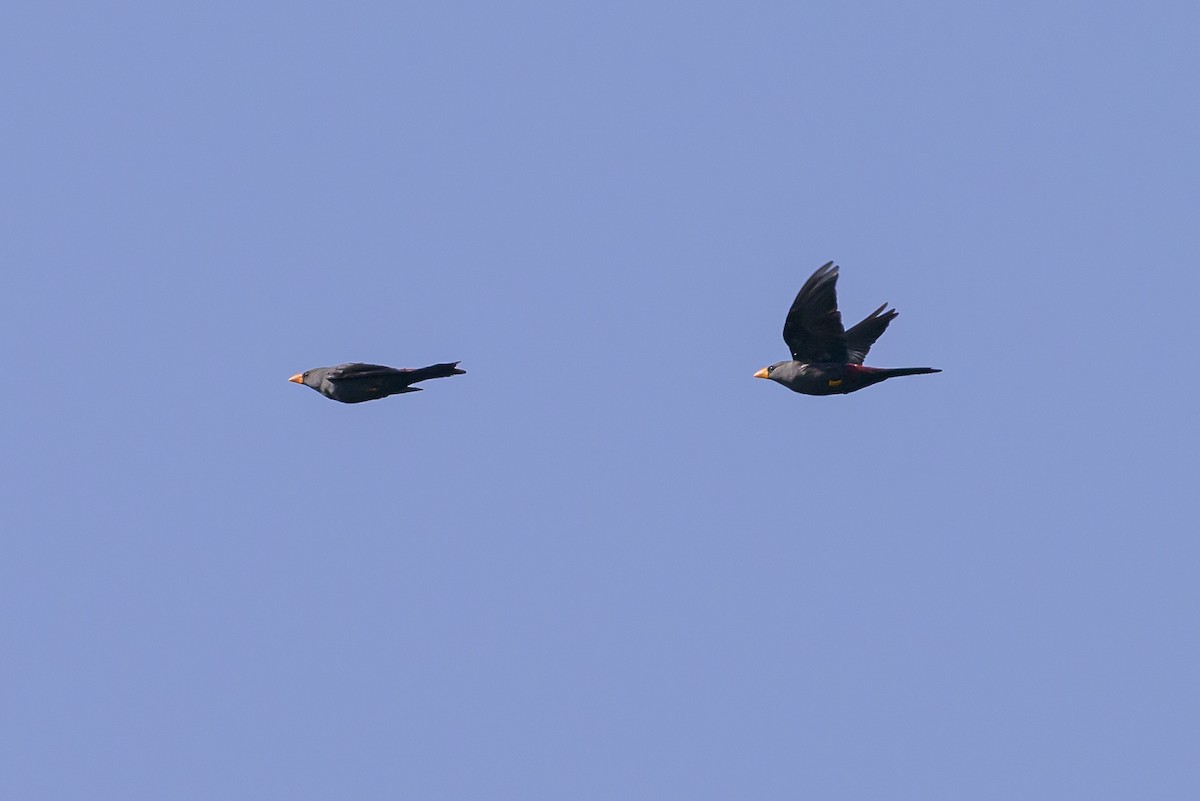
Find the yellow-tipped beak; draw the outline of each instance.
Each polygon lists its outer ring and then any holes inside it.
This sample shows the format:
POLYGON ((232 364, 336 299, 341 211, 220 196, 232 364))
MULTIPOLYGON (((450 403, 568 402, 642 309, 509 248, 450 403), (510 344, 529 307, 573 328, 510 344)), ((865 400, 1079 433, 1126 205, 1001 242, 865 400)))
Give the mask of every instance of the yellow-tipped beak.
POLYGON ((764 367, 754 374, 753 377, 757 378, 761 378, 765 379, 769 377, 768 370, 764 367))
POLYGON ((303 383, 303 374, 297 374, 288 379, 289 382, 299 383, 297 384, 303 383))

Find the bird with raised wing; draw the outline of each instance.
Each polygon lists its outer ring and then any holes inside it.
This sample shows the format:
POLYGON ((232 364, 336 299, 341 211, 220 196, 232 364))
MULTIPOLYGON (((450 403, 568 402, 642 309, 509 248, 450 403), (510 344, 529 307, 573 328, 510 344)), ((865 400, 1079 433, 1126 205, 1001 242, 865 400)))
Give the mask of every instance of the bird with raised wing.
POLYGON ((837 266, 831 261, 815 271, 798 293, 785 319, 783 336, 793 359, 775 363, 758 371, 753 377, 772 380, 796 392, 809 395, 848 394, 893 377, 942 372, 934 368, 877 368, 864 366, 863 362, 871 347, 898 314, 885 303, 849 330, 844 329, 836 298, 837 266))

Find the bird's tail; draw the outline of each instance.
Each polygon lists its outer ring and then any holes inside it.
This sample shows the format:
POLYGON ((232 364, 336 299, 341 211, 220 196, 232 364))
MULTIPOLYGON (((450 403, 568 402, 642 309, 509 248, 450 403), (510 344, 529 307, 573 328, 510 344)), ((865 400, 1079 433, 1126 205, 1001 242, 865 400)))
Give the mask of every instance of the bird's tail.
POLYGON ((925 367, 915 367, 911 368, 883 368, 879 370, 879 374, 884 378, 888 378, 901 376, 925 374, 938 373, 942 371, 941 369, 925 367))
POLYGON ((432 365, 421 368, 413 369, 410 374, 410 383, 414 383, 428 379, 449 377, 455 375, 465 374, 466 371, 458 368, 459 362, 452 362, 432 365))

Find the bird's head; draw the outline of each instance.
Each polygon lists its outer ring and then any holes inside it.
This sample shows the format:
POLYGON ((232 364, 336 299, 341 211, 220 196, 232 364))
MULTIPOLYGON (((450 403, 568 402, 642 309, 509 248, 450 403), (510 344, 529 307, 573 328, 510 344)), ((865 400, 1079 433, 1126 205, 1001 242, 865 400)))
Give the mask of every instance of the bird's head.
POLYGON ((761 369, 755 373, 753 377, 773 380, 778 381, 785 381, 790 378, 795 377, 798 373, 799 363, 792 361, 781 361, 761 369))
POLYGON ((325 368, 314 368, 293 376, 287 380, 294 383, 303 384, 315 389, 319 389, 322 380, 326 371, 325 368))

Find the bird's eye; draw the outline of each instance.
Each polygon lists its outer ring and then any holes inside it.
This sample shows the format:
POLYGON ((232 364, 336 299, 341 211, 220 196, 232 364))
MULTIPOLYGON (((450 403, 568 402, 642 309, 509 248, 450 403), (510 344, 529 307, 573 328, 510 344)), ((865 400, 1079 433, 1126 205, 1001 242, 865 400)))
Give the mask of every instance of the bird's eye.
POLYGON ((769 374, 774 371, 774 366, 769 366, 767 369, 768 374, 769 374))

